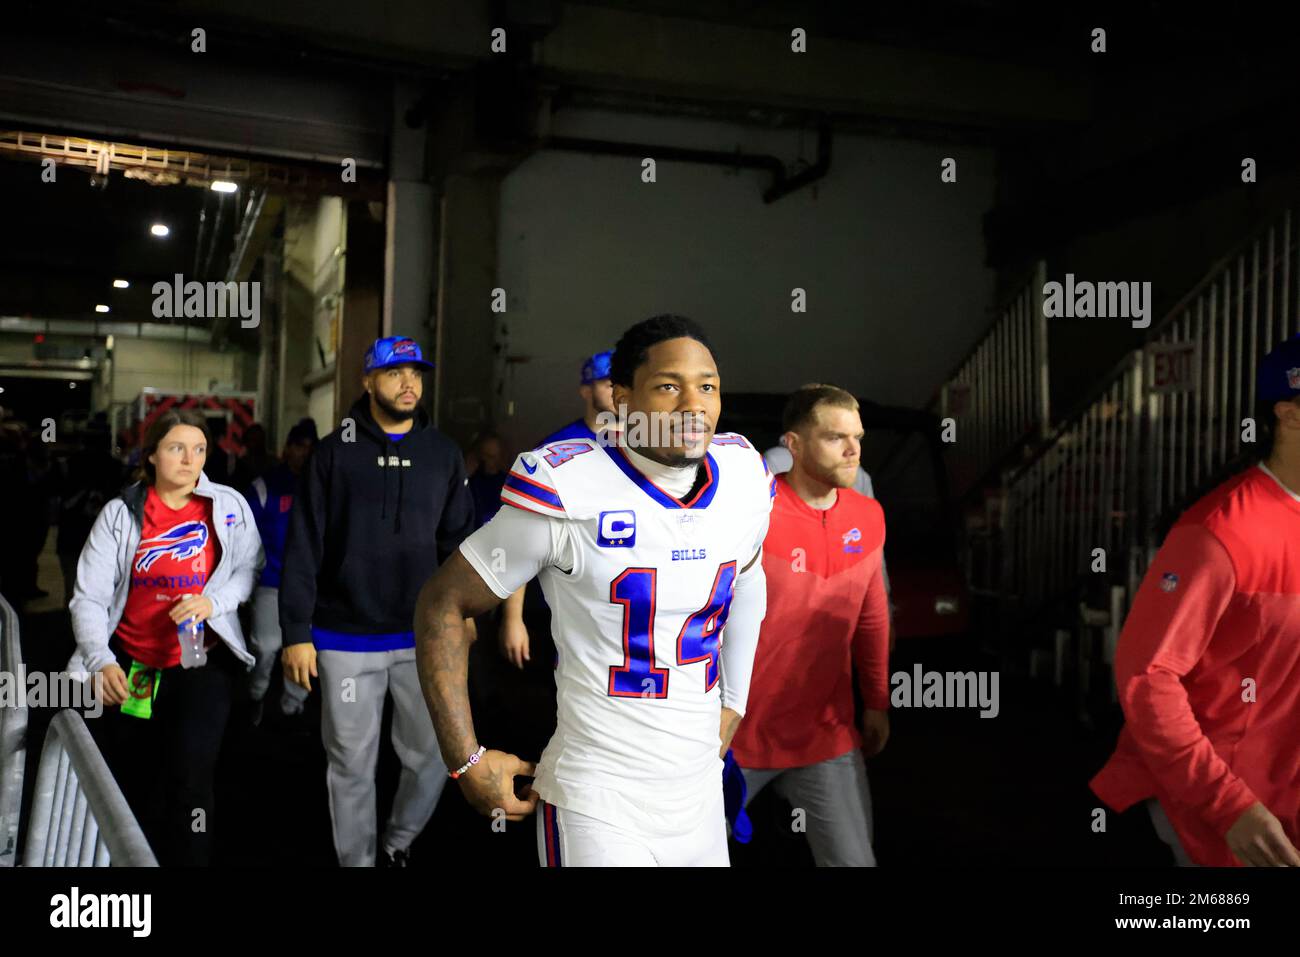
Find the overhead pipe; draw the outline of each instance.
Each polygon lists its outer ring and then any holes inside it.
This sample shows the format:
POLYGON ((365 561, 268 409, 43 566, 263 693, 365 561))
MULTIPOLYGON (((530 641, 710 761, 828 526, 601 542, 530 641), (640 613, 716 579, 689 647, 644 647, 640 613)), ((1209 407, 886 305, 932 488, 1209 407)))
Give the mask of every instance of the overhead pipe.
POLYGON ((828 123, 819 127, 817 159, 813 164, 793 175, 789 175, 783 160, 773 155, 722 151, 573 137, 547 136, 540 141, 540 148, 597 154, 660 159, 720 166, 735 169, 755 169, 770 172, 773 182, 763 194, 764 203, 771 203, 824 177, 829 170, 831 157, 831 132, 828 123))

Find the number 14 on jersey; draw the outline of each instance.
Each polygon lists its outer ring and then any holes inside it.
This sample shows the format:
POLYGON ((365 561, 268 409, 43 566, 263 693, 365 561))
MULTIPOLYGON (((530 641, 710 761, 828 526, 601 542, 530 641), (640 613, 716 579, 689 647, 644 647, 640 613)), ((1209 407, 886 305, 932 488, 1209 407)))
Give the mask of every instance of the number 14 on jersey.
MULTIPOLYGON (((624 655, 623 664, 610 667, 608 694, 616 697, 667 698, 670 669, 657 667, 654 642, 657 584, 657 569, 632 567, 625 570, 612 580, 610 587, 610 601, 623 607, 622 636, 624 655)), ((708 602, 684 621, 676 640, 677 665, 681 666, 704 662, 704 692, 711 691, 718 681, 718 656, 721 636, 726 624, 737 574, 737 562, 731 561, 721 565, 716 573, 708 602)))

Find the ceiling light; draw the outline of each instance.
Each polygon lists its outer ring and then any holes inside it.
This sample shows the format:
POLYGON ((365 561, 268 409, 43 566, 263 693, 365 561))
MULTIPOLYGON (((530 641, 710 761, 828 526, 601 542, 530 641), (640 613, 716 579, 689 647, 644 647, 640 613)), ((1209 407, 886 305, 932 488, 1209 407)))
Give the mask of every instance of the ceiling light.
POLYGON ((232 193, 237 191, 238 187, 236 183, 228 181, 219 181, 213 181, 210 187, 213 191, 224 193, 232 193))
POLYGON ((97 304, 95 307, 95 311, 98 313, 108 313, 110 310, 109 306, 104 304, 97 304))
POLYGON ((159 223, 154 223, 150 229, 152 235, 160 237, 165 237, 169 235, 170 231, 166 225, 159 223))
POLYGON ((119 289, 124 289, 129 288, 129 281, 122 279, 115 279, 113 282, 113 287, 119 289))

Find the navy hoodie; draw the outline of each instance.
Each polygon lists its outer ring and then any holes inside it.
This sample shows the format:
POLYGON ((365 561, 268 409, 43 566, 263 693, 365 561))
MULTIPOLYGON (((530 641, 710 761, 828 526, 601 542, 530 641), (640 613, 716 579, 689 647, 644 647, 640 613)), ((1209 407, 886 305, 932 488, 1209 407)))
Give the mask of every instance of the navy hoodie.
POLYGON ((355 423, 355 440, 345 443, 343 429, 334 430, 319 443, 302 472, 290 515, 279 595, 279 609, 284 645, 313 641, 319 650, 380 651, 414 647, 413 620, 417 596, 426 579, 473 529, 474 512, 460 449, 432 426, 424 409, 418 409, 411 431, 394 442, 372 418, 367 394, 353 403, 348 415, 355 423))

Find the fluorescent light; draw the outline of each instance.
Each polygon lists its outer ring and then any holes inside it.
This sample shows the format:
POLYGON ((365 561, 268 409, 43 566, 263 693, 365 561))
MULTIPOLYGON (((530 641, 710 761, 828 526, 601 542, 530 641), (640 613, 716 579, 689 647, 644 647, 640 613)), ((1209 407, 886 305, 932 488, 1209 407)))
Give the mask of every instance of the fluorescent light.
POLYGON ((115 279, 113 282, 113 287, 119 289, 124 289, 129 288, 129 281, 122 279, 115 279))
POLYGON ((166 225, 160 223, 156 223, 152 225, 150 230, 153 236, 164 237, 169 236, 170 230, 166 225))
POLYGON ((110 310, 110 306, 103 304, 97 304, 95 307, 95 311, 98 313, 108 313, 110 310))
POLYGON ((210 187, 213 191, 224 193, 232 193, 237 191, 238 187, 236 183, 228 181, 214 181, 210 187))

